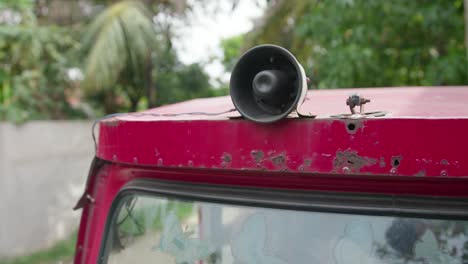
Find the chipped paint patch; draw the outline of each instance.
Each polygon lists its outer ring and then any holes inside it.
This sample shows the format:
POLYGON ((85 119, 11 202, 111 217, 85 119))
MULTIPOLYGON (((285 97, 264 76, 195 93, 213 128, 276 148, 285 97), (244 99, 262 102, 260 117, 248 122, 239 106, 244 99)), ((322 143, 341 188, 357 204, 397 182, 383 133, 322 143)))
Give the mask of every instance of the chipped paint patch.
POLYGON ((304 157, 303 162, 298 168, 298 171, 302 171, 301 172, 306 170, 310 169, 310 168, 312 164, 312 160, 313 159, 309 158, 304 157))
POLYGON ((414 176, 419 177, 425 177, 426 175, 426 171, 425 170, 421 170, 414 175, 414 176))
POLYGON ((379 166, 382 168, 384 168, 386 165, 385 158, 383 157, 381 157, 379 162, 379 166))
POLYGON ((451 164, 446 160, 446 159, 442 159, 440 162, 440 164, 446 166, 451 164))
POLYGON ((371 166, 377 163, 376 159, 371 158, 367 157, 362 157, 358 155, 356 151, 347 150, 345 151, 337 151, 336 155, 333 161, 334 172, 355 173, 360 172, 362 168, 367 166, 371 166))
POLYGON ((264 155, 263 151, 259 150, 252 150, 251 153, 251 155, 256 164, 260 164, 263 161, 264 155))
POLYGON ((286 156, 284 152, 281 153, 281 154, 274 156, 273 156, 270 158, 273 164, 277 167, 279 167, 284 168, 286 164, 286 156))
POLYGON ((225 168, 226 167, 230 166, 230 165, 232 161, 232 155, 228 153, 224 152, 221 158, 222 162, 221 163, 221 167, 225 168))

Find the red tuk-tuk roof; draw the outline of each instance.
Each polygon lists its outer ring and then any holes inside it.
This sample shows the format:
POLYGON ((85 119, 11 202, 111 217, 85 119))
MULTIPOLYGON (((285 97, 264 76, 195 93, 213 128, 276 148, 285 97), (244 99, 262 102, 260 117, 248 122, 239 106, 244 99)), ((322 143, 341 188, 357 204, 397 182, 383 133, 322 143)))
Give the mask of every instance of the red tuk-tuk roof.
MULTIPOLYGON (((348 114, 349 110, 346 104, 346 99, 352 94, 357 93, 372 101, 365 106, 365 112, 381 111, 385 111, 389 113, 384 118, 468 118, 468 87, 464 86, 456 87, 400 87, 378 88, 343 89, 315 90, 310 90, 303 105, 300 108, 301 112, 317 115, 317 118, 324 118, 336 115, 348 114)), ((229 96, 220 97, 197 99, 169 105, 163 106, 142 112, 148 114, 167 114, 190 113, 200 112, 207 113, 217 113, 233 109, 234 107, 229 96)), ((220 119, 240 116, 238 112, 228 112, 228 113, 212 116, 194 114, 194 115, 163 116, 141 115, 130 114, 117 117, 118 119, 125 120, 139 120, 143 121, 156 120, 189 120, 212 119, 220 119)))
POLYGON ((314 114, 317 118, 290 118, 271 124, 259 124, 240 118, 236 111, 228 111, 234 107, 229 97, 198 99, 161 107, 138 113, 133 113, 112 117, 101 122, 97 156, 102 159, 118 163, 164 168, 208 169, 230 171, 277 171, 307 174, 334 175, 354 174, 359 175, 386 175, 412 177, 468 177, 468 141, 465 136, 468 129, 468 87, 402 87, 398 88, 376 88, 309 91, 306 101, 300 109, 301 113, 314 114), (344 115, 350 113, 345 101, 352 93, 357 93, 372 101, 365 106, 365 111, 382 111, 387 114, 378 117, 348 118, 344 115))

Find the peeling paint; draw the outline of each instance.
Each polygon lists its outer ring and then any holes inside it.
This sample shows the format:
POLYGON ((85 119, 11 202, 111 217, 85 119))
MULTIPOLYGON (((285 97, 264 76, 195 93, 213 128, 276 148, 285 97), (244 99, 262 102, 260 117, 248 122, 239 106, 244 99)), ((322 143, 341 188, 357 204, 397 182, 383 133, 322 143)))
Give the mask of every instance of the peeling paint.
POLYGON ((350 171, 349 167, 343 167, 342 170, 343 173, 346 174, 350 173, 350 171))
POLYGON ((286 158, 285 153, 282 153, 276 156, 271 157, 271 160, 274 165, 278 167, 284 167, 286 163, 286 158))
POLYGON ((224 168, 230 166, 231 162, 232 162, 232 158, 231 154, 225 152, 225 154, 224 152, 221 158, 222 161, 220 165, 223 169, 224 168))
POLYGON ((306 157, 303 159, 303 163, 298 167, 298 171, 302 171, 301 172, 307 169, 309 169, 312 164, 312 159, 310 158, 306 158, 306 157))
POLYGON ((223 153, 222 157, 222 161, 226 163, 231 163, 232 159, 232 158, 231 154, 227 153, 223 153))
POLYGON ((425 164, 431 164, 433 162, 432 159, 422 159, 422 162, 425 164))
POLYGON ((252 150, 251 153, 251 155, 254 161, 258 164, 262 162, 264 157, 264 155, 263 151, 259 150, 252 150))
POLYGON ((383 157, 381 157, 379 162, 379 166, 382 168, 384 168, 386 165, 385 158, 383 157))
POLYGON ((421 170, 414 175, 414 176, 419 177, 425 177, 426 175, 426 171, 425 170, 421 170))
POLYGON ((333 161, 334 172, 343 171, 346 167, 348 171, 349 169, 349 173, 356 173, 360 172, 362 168, 366 166, 370 166, 376 164, 376 159, 371 158, 367 157, 362 157, 358 155, 356 151, 347 150, 345 151, 337 151, 336 155, 333 161))

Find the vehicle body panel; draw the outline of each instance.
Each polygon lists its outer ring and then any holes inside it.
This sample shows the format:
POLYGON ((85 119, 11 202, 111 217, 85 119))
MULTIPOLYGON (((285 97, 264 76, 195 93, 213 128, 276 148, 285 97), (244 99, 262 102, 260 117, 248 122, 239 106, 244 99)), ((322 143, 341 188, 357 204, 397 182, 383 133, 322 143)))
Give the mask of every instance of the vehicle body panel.
POLYGON ((96 159, 91 168, 86 190, 76 208, 83 208, 75 259, 75 263, 95 263, 98 258, 105 228, 114 199, 125 185, 137 179, 148 179, 251 188, 311 191, 395 196, 450 197, 464 199, 468 198, 468 141, 465 136, 468 129, 468 88, 433 88, 363 89, 359 93, 372 100, 366 110, 389 112, 381 117, 345 116, 349 111, 345 105, 346 97, 356 90, 323 91, 312 91, 301 111, 318 115, 317 118, 292 117, 274 124, 259 124, 241 119, 235 111, 230 111, 232 104, 227 97, 196 100, 137 113, 114 116, 101 121, 96 153, 96 159))

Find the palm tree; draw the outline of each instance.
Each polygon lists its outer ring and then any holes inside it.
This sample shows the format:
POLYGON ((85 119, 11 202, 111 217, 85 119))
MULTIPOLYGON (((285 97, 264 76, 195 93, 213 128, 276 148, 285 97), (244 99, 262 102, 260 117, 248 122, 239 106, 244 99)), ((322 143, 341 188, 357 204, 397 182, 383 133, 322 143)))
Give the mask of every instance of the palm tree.
POLYGON ((150 101, 154 100, 154 91, 151 78, 152 66, 151 54, 155 50, 156 42, 154 27, 150 14, 142 3, 135 1, 123 1, 112 5, 98 15, 88 28, 83 41, 87 51, 85 70, 84 89, 89 93, 103 92, 110 96, 105 104, 110 105, 115 86, 121 86, 128 95, 131 105, 130 111, 135 111, 144 89, 150 101))

